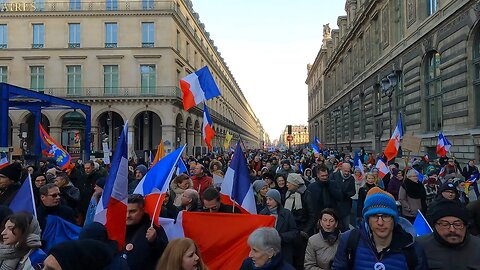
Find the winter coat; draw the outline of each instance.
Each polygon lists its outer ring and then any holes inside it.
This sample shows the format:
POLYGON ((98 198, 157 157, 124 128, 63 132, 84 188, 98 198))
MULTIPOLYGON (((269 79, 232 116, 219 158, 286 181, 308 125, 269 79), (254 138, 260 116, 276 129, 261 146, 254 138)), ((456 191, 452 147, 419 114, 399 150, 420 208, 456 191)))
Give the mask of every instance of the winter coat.
POLYGON ((161 256, 168 242, 166 234, 162 227, 156 228, 157 236, 153 243, 149 243, 146 237, 146 233, 151 224, 148 214, 145 214, 139 224, 127 226, 126 230, 125 241, 126 245, 132 244, 134 248, 130 251, 125 251, 127 258, 127 262, 131 270, 153 270, 158 260, 161 256))
POLYGON ((61 200, 61 204, 66 205, 75 210, 77 210, 80 202, 81 198, 80 190, 71 183, 69 182, 67 185, 59 188, 61 194, 60 196, 61 200))
POLYGON ((20 183, 13 183, 12 185, 8 186, 5 190, 1 191, 0 192, 0 204, 2 205, 9 206, 11 202, 20 188, 20 183))
POLYGON ((323 209, 328 208, 334 208, 334 202, 330 192, 329 187, 330 186, 328 181, 320 181, 317 179, 314 183, 310 184, 307 189, 312 195, 312 202, 315 209, 315 220, 318 220, 320 217, 320 213, 323 209))
POLYGON ((395 200, 398 200, 399 190, 403 183, 403 181, 398 179, 396 176, 392 176, 386 190, 388 192, 394 196, 395 200))
POLYGON ((340 241, 340 237, 337 238, 336 242, 331 245, 325 241, 321 232, 319 232, 309 238, 306 250, 305 257, 305 263, 304 261, 305 270, 329 270, 334 258, 340 241))
POLYGON ((371 188, 376 187, 375 183, 371 185, 367 183, 365 183, 365 185, 359 189, 358 202, 357 201, 356 217, 359 218, 363 218, 363 211, 365 199, 368 192, 371 188))
POLYGON ((43 232, 45 229, 46 222, 48 214, 49 215, 54 215, 59 217, 71 223, 75 224, 75 213, 73 209, 67 206, 59 204, 59 205, 52 207, 47 207, 42 204, 44 203, 40 203, 40 204, 37 208, 37 219, 42 230, 43 232))
POLYGON ((429 269, 445 269, 443 270, 452 269, 459 270, 480 269, 480 257, 478 252, 480 249, 480 238, 467 233, 465 241, 457 247, 450 247, 441 243, 442 241, 438 241, 439 237, 432 233, 418 238, 417 241, 424 249, 428 262, 429 269))
POLYGON ((296 270, 291 265, 287 263, 282 260, 282 254, 278 254, 273 257, 272 256, 271 262, 270 262, 263 266, 258 268, 254 266, 252 259, 250 258, 245 259, 241 266, 240 270, 296 270))
MULTIPOLYGON (((281 248, 284 261, 293 264, 293 252, 294 254, 293 246, 294 242, 298 236, 298 231, 294 216, 292 214, 289 210, 284 208, 280 205, 278 205, 276 218, 275 227, 281 238, 281 248)), ((271 211, 267 206, 258 214, 265 215, 272 215, 271 211)))
POLYGON ((213 185, 213 181, 212 177, 205 175, 201 176, 203 177, 192 176, 191 178, 193 182, 193 190, 194 188, 197 192, 198 191, 200 197, 202 197, 204 191, 209 187, 213 185))
POLYGON ((422 210, 422 200, 420 199, 415 199, 409 196, 403 186, 401 186, 399 191, 398 200, 401 204, 402 210, 402 215, 405 217, 416 217, 418 210, 422 210))
MULTIPOLYGON (((423 250, 419 244, 414 242, 413 236, 405 231, 399 224, 394 227, 392 241, 388 250, 384 251, 380 256, 377 251, 369 235, 370 234, 365 227, 364 223, 361 223, 360 228, 360 238, 355 253, 354 260, 355 270, 367 270, 376 269, 374 267, 377 262, 384 264, 385 268, 383 269, 394 270, 403 270, 408 269, 407 261, 403 249, 411 245, 413 245, 416 255, 416 265, 415 270, 424 270, 428 269, 427 264, 427 260, 423 251, 423 250)), ((347 270, 349 267, 347 256, 347 245, 351 232, 351 230, 342 234, 339 246, 336 253, 332 267, 332 270, 347 270)))
POLYGON ((350 213, 352 206, 352 201, 351 197, 356 194, 355 185, 355 181, 352 175, 346 179, 343 179, 340 171, 333 174, 329 176, 329 189, 333 199, 335 200, 335 209, 340 218, 350 215, 350 213))
MULTIPOLYGON (((170 200, 172 200, 174 205, 177 207, 181 206, 181 201, 182 195, 185 190, 180 188, 173 180, 170 184, 170 200)), ((189 185, 187 189, 191 189, 193 187, 193 183, 190 179, 189 181, 189 185)))
POLYGON ((298 229, 306 233, 310 236, 313 235, 316 222, 315 217, 315 209, 313 205, 312 198, 310 191, 309 192, 303 184, 294 192, 287 192, 286 197, 287 200, 290 196, 294 196, 294 193, 300 193, 301 197, 302 205, 302 209, 295 209, 295 205, 293 205, 291 211, 295 219, 298 229))

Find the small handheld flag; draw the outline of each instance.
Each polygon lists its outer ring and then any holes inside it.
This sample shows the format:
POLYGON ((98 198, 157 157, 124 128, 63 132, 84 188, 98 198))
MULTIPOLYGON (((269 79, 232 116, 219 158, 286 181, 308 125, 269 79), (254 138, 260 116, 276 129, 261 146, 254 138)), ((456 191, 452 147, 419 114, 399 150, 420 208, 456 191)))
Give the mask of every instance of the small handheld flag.
POLYGON ((29 174, 13 199, 10 204, 9 207, 14 213, 24 211, 29 213, 36 217, 37 216, 34 196, 32 184, 31 175, 29 174))
POLYGON ((70 154, 59 144, 54 140, 50 136, 44 129, 40 123, 39 125, 39 130, 42 143, 41 148, 42 148, 42 152, 45 156, 49 157, 53 157, 57 163, 57 165, 63 169, 68 169, 71 158, 70 154))
POLYGON ((400 113, 398 118, 396 127, 384 151, 384 155, 386 156, 387 160, 388 161, 389 161, 393 159, 397 156, 400 145, 400 141, 403 137, 404 133, 403 132, 403 124, 402 117, 401 113, 400 113))
POLYGON ((446 153, 449 152, 452 145, 448 139, 444 136, 442 132, 440 132, 438 138, 437 144, 436 153, 439 157, 444 157, 448 154, 446 153))
POLYGON ((203 126, 202 130, 203 136, 203 138, 209 149, 212 150, 212 142, 213 138, 215 135, 215 131, 214 131, 212 126, 213 124, 208 111, 206 104, 204 104, 203 126))
POLYGON ((418 209, 418 212, 413 224, 413 228, 414 227, 418 237, 419 236, 420 236, 434 232, 430 226, 421 212, 418 209))
POLYGON ((0 169, 1 169, 9 165, 8 157, 6 153, 4 152, 0 152, 0 169))

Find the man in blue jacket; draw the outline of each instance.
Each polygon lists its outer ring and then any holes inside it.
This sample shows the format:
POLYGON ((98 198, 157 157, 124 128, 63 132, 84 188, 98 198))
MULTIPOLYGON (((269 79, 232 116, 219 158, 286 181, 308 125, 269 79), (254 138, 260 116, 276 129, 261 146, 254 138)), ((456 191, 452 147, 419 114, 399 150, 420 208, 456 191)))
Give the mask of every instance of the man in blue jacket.
POLYGON ((413 236, 405 231, 398 223, 399 217, 396 204, 393 196, 377 187, 373 187, 367 194, 362 213, 364 220, 359 229, 353 229, 343 234, 332 266, 332 270, 345 269, 359 269, 396 270, 413 269, 417 270, 428 269, 427 262, 423 249, 415 242, 413 236))

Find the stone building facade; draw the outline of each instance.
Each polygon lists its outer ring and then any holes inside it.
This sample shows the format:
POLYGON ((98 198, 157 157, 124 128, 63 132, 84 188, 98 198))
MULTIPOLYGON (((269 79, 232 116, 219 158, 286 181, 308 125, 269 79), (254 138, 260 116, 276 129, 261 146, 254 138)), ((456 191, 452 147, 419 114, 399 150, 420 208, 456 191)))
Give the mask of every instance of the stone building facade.
POLYGON ((435 155, 438 134, 441 130, 454 146, 450 150, 459 160, 480 159, 480 25, 480 1, 462 0, 347 0, 345 6, 347 16, 337 17, 338 29, 331 30, 329 25, 324 25, 323 43, 313 64, 309 64, 307 77, 309 106, 308 113, 310 137, 317 136, 330 147, 338 142, 338 148, 347 151, 360 147, 378 153, 383 150, 390 135, 390 128, 394 129, 399 113, 402 113, 405 133, 422 139, 420 154, 428 153, 431 158, 435 155))
MULTIPOLYGON (((291 125, 291 134, 293 138, 293 139, 290 143, 291 146, 303 145, 308 143, 309 142, 309 138, 308 127, 305 125, 291 125)), ((287 141, 288 131, 288 124, 283 131, 281 135, 280 133, 279 143, 288 146, 289 144, 288 139, 287 141)))
MULTIPOLYGON (((201 133, 203 113, 203 104, 184 112, 179 79, 204 66, 209 67, 222 95, 207 102, 216 134, 213 143, 214 147, 222 148, 226 132, 234 135, 232 145, 241 137, 247 147, 258 147, 268 141, 268 137, 210 36, 189 0, 129 1, 106 0, 88 1, 56 1, 52 0, 28 1, 7 0, 0 2, 2 9, 0 13, 0 81, 90 105, 92 109, 92 148, 98 151, 102 149, 102 141, 108 141, 114 145, 125 121, 129 120, 129 133, 133 138, 130 145, 130 151, 136 151, 137 155, 156 148, 162 138, 167 152, 183 144, 188 143, 188 155, 205 146, 201 133)), ((54 139, 68 145, 70 136, 65 130, 65 116, 72 112, 44 110, 43 122, 54 139)), ((9 114, 11 125, 11 143, 15 146, 19 145, 19 126, 23 123, 29 123, 28 148, 32 143, 33 119, 28 111, 13 112, 9 114)))

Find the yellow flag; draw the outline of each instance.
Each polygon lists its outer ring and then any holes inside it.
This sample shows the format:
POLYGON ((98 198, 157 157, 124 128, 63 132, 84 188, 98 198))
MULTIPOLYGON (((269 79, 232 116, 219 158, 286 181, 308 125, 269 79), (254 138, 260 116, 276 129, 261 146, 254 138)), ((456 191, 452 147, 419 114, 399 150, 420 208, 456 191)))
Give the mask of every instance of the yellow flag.
POLYGON ((233 136, 234 135, 232 135, 227 132, 225 136, 224 148, 227 149, 229 146, 229 144, 233 136))
POLYGON ((165 152, 164 147, 163 140, 161 140, 158 146, 156 154, 154 159, 151 165, 152 166, 158 162, 159 160, 165 156, 165 152))

